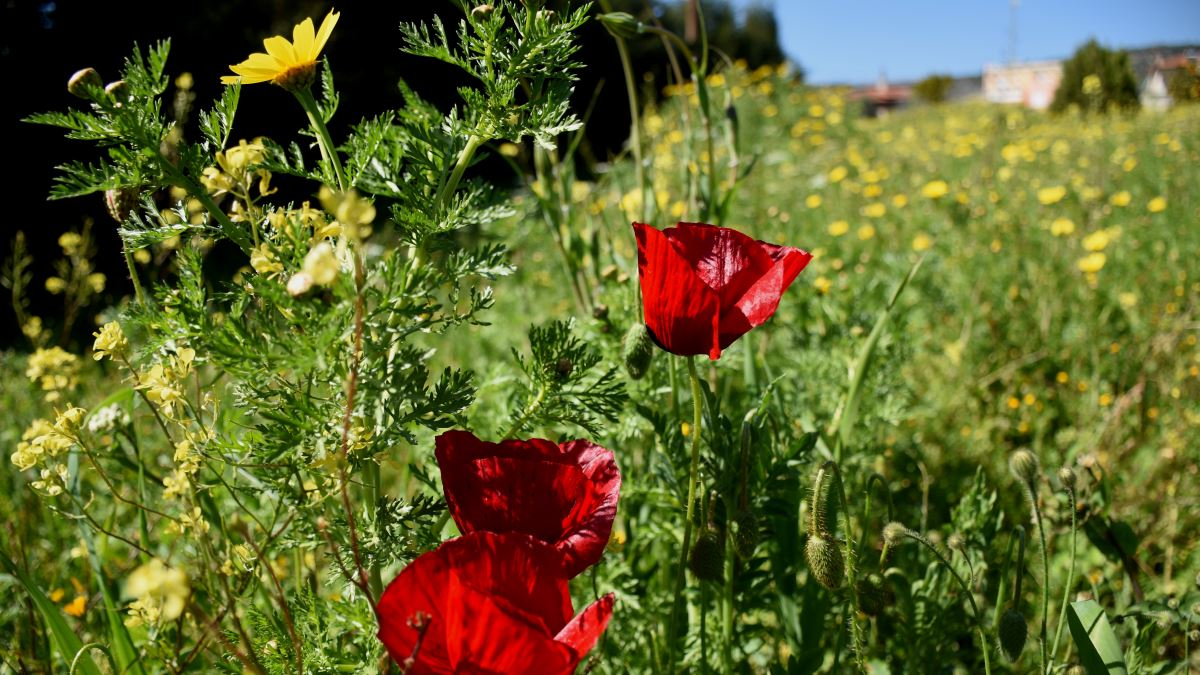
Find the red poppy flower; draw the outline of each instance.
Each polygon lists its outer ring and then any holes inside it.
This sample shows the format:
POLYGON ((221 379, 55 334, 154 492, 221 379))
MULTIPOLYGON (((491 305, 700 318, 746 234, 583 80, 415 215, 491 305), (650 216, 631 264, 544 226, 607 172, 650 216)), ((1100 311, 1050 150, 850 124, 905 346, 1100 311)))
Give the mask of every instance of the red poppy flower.
POLYGON ((619 498, 621 477, 612 452, 587 440, 574 440, 559 444, 543 439, 507 440, 500 443, 484 442, 467 431, 450 431, 437 436, 435 452, 450 513, 463 534, 477 531, 526 533, 552 546, 560 552, 565 576, 572 578, 599 561, 610 536, 619 498))
POLYGON ((606 595, 574 617, 566 578, 561 574, 557 552, 551 547, 525 534, 478 532, 450 540, 414 561, 389 585, 378 602, 379 636, 393 659, 402 664, 417 651, 408 675, 463 673, 569 675, 595 644, 606 627, 613 610, 613 595, 606 595), (413 626, 423 621, 423 630, 413 626))
POLYGON ((753 239, 735 230, 705 224, 679 222, 676 227, 660 230, 641 223, 633 223, 638 247, 639 273, 642 289, 645 322, 656 342, 667 351, 681 355, 707 354, 715 361, 721 352, 745 333, 767 321, 775 312, 782 294, 811 259, 811 254, 801 249, 775 245, 753 239))

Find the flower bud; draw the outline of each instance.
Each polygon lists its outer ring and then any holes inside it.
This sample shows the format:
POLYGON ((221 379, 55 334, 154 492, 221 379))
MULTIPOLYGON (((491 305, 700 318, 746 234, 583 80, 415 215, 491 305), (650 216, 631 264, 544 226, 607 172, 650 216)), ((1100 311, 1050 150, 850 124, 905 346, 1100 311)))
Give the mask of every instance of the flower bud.
POLYGON ((299 297, 304 295, 309 292, 314 284, 313 276, 306 272, 301 271, 292 276, 287 283, 287 291, 293 297, 299 297))
POLYGON ((614 37, 625 39, 635 38, 638 34, 642 32, 642 24, 638 21, 630 14, 626 12, 609 12, 611 13, 601 14, 597 18, 614 37))
POLYGON ((946 543, 947 547, 955 551, 964 552, 966 543, 965 538, 961 533, 955 532, 948 537, 946 543))
POLYGON ((718 533, 714 528, 706 528, 696 542, 689 554, 688 566, 697 579, 704 581, 719 581, 723 578, 724 564, 724 553, 718 533))
POLYGON ((1058 470, 1057 475, 1060 482, 1066 491, 1071 492, 1075 492, 1077 481, 1077 476, 1075 472, 1071 467, 1063 466, 1058 470))
POLYGON ((823 586, 829 590, 833 590, 841 586, 844 576, 844 561, 842 553, 836 542, 825 534, 810 535, 805 547, 805 558, 814 578, 823 586))
POLYGON ((633 380, 638 380, 645 376, 654 356, 654 344, 644 323, 638 322, 630 327, 623 340, 622 347, 623 362, 629 375, 633 380))
POLYGON ((340 271, 340 265, 330 244, 326 241, 321 241, 306 254, 302 266, 302 271, 310 275, 315 284, 325 286, 332 284, 336 279, 340 271))
POLYGON ((857 587, 858 609, 869 616, 879 616, 890 602, 888 590, 885 580, 880 574, 872 572, 858 582, 857 587))
POLYGON ((539 20, 547 21, 551 21, 556 18, 557 14, 554 10, 543 9, 538 11, 535 16, 539 20))
POLYGON ((760 526, 757 518, 753 512, 743 511, 735 517, 735 529, 733 539, 734 549, 739 558, 745 560, 752 557, 758 543, 760 526))
POLYGON ((130 89, 127 83, 123 80, 117 80, 106 85, 104 89, 105 93, 112 97, 119 104, 130 99, 130 89))
POLYGON ((1031 487, 1035 486, 1037 482, 1040 469, 1040 465, 1038 459, 1035 454, 1027 449, 1022 449, 1017 451, 1010 457, 1009 464, 1010 470, 1014 477, 1025 485, 1031 487))
POLYGON ((1087 671, 1080 665, 1076 664, 1067 669, 1066 675, 1086 675, 1087 671))
POLYGON ((74 73, 69 79, 67 88, 70 93, 80 98, 86 99, 90 99, 91 95, 88 89, 98 89, 104 86, 102 79, 96 71, 92 68, 84 68, 74 73))
POLYGON ((910 533, 909 529, 902 524, 894 521, 889 523, 884 527, 882 535, 886 546, 890 548, 894 548, 904 543, 910 533))
POLYGON ((472 16, 483 19, 488 17, 494 12, 494 6, 490 4, 482 4, 472 9, 472 16))
POLYGON ((1015 662, 1019 657, 1025 645, 1028 628, 1026 618, 1016 608, 1009 608, 1001 617, 997 629, 998 639, 1001 650, 1007 659, 1011 662, 1015 662))
POLYGON ((106 208, 111 217, 119 224, 124 223, 130 212, 137 203, 139 192, 136 188, 130 187, 108 189, 104 196, 106 208))

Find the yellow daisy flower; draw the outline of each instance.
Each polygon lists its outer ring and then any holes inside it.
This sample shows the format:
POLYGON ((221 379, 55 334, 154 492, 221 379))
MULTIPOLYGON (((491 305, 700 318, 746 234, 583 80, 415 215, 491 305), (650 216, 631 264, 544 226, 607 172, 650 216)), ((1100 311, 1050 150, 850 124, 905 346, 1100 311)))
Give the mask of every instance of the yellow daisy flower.
POLYGON ((224 84, 270 82, 290 90, 304 89, 311 85, 315 77, 317 60, 341 14, 331 10, 323 20, 319 28, 315 30, 312 19, 308 18, 294 27, 291 43, 284 36, 274 36, 264 40, 265 53, 253 53, 242 63, 229 67, 237 75, 228 75, 221 78, 224 84))

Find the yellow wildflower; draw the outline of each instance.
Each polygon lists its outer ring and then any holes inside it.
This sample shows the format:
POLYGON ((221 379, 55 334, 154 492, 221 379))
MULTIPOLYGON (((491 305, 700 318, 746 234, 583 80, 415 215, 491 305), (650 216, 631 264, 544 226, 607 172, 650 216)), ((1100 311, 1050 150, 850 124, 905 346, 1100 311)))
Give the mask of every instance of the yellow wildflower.
POLYGON ((309 275, 313 283, 322 286, 328 286, 335 281, 340 270, 340 266, 332 247, 327 241, 321 241, 309 251, 304 260, 301 273, 309 275))
POLYGON ((106 276, 102 273, 96 272, 88 275, 86 280, 93 293, 102 293, 106 285, 106 276))
POLYGON ((75 232, 66 232, 59 236, 58 243, 66 255, 70 256, 75 255, 81 252, 83 241, 82 236, 75 232))
POLYGON ((97 361, 101 360, 106 356, 115 358, 123 354, 129 345, 119 323, 113 321, 104 325, 99 332, 93 333, 95 340, 93 347, 93 359, 97 361))
POLYGON ((44 401, 51 403, 58 401, 63 391, 72 389, 77 385, 78 362, 77 357, 56 346, 49 349, 39 349, 29 358, 25 376, 40 385, 41 389, 45 392, 44 401))
POLYGON ((63 608, 64 612, 69 615, 75 617, 80 617, 84 614, 86 607, 86 596, 82 595, 77 595, 74 599, 63 608))
POLYGON ((838 237, 844 235, 849 231, 850 227, 848 222, 844 220, 837 220, 830 224, 828 228, 828 231, 831 236, 838 237))
POLYGON ((336 192, 326 186, 321 186, 318 196, 324 210, 333 216, 336 222, 340 223, 344 231, 353 238, 362 239, 370 235, 370 230, 369 224, 376 218, 376 210, 374 206, 369 200, 360 197, 353 188, 343 193, 336 192))
POLYGON ((1085 250, 1095 252, 1104 250, 1107 246, 1110 240, 1109 233, 1105 230, 1099 230, 1090 234, 1083 239, 1082 244, 1085 250))
POLYGON ((903 194, 897 194, 892 197, 891 201, 893 206, 897 208, 904 208, 908 203, 908 197, 903 194))
POLYGON ((921 192, 924 197, 931 199, 937 199, 943 197, 949 193, 949 185, 944 180, 935 180, 928 183, 922 188, 921 192))
POLYGON ((832 286, 832 281, 823 276, 819 276, 814 280, 813 285, 819 294, 824 295, 828 293, 832 286))
POLYGON ((874 226, 870 225, 863 225, 857 230, 857 235, 860 240, 865 241, 872 239, 876 233, 874 226))
POLYGON ((331 10, 316 31, 311 18, 307 18, 293 28, 293 38, 291 42, 282 36, 274 36, 264 40, 265 53, 253 53, 242 63, 229 67, 236 75, 224 75, 221 79, 224 84, 270 82, 290 90, 306 89, 314 81, 318 58, 341 14, 331 10))
POLYGON ((1131 202, 1132 198, 1131 193, 1125 189, 1112 195, 1109 199, 1110 204, 1117 207, 1125 207, 1131 202))
POLYGON ((822 197, 817 194, 811 194, 806 198, 805 203, 808 208, 813 209, 820 207, 822 203, 822 197))
POLYGON ((912 239, 912 248, 914 251, 921 252, 930 249, 933 245, 933 239, 928 235, 924 233, 919 233, 912 239))
POLYGON ((1040 189, 1037 193, 1037 198, 1040 203, 1044 205, 1050 205, 1061 201, 1066 195, 1066 188, 1063 186, 1054 186, 1040 189))
POLYGON ((880 202, 877 202, 866 205, 861 212, 868 217, 875 218, 879 218, 886 214, 886 206, 880 202))
POLYGON ((1104 266, 1106 262, 1106 257, 1104 253, 1100 252, 1093 252, 1078 261, 1077 265, 1080 271, 1087 273, 1095 273, 1101 270, 1104 266))
POLYGON ((282 263, 276 259, 273 252, 268 244, 265 242, 251 250, 250 261, 251 265, 258 273, 268 277, 272 277, 276 276, 283 271, 284 267, 282 263))
POLYGON ((1059 371, 1056 376, 1056 381, 1060 384, 1067 384, 1070 380, 1069 374, 1064 371, 1059 371))
POLYGON ((1124 308, 1129 309, 1135 307, 1138 302, 1138 297, 1135 293, 1129 292, 1123 292, 1118 295, 1118 299, 1120 303, 1124 308))
POLYGON ((1167 205, 1166 198, 1159 196, 1151 199, 1147 206, 1150 213, 1158 213, 1164 211, 1167 205))
POLYGON ((848 174, 848 168, 839 165, 830 171, 828 175, 829 182, 837 183, 845 179, 848 174))
POLYGON ((60 277, 52 276, 45 280, 45 288, 49 293, 57 295, 62 293, 67 289, 68 285, 66 281, 60 277))
POLYGON ((143 564, 132 572, 126 580, 124 590, 125 596, 136 598, 137 613, 132 605, 130 616, 125 625, 136 626, 150 618, 154 620, 173 621, 181 615, 190 592, 187 577, 183 571, 166 567, 160 559, 152 559, 149 563, 143 564), (131 624, 131 619, 137 620, 131 624))
POLYGON ((1050 226, 1050 231, 1052 235, 1061 237, 1071 235, 1075 229, 1075 225, 1070 218, 1061 217, 1054 220, 1050 226))

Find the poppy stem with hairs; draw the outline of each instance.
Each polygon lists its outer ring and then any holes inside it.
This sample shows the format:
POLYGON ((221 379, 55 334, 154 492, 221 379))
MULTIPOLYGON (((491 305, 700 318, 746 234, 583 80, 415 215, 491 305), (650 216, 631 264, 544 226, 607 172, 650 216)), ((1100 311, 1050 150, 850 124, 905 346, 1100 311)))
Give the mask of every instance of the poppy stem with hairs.
POLYGON ((672 668, 674 664, 676 629, 680 604, 683 602, 683 596, 694 513, 695 496, 697 485, 703 404, 701 387, 693 356, 687 356, 687 365, 690 378, 694 412, 690 433, 691 445, 686 512, 683 541, 677 571, 672 609, 668 623, 668 654, 672 668))

